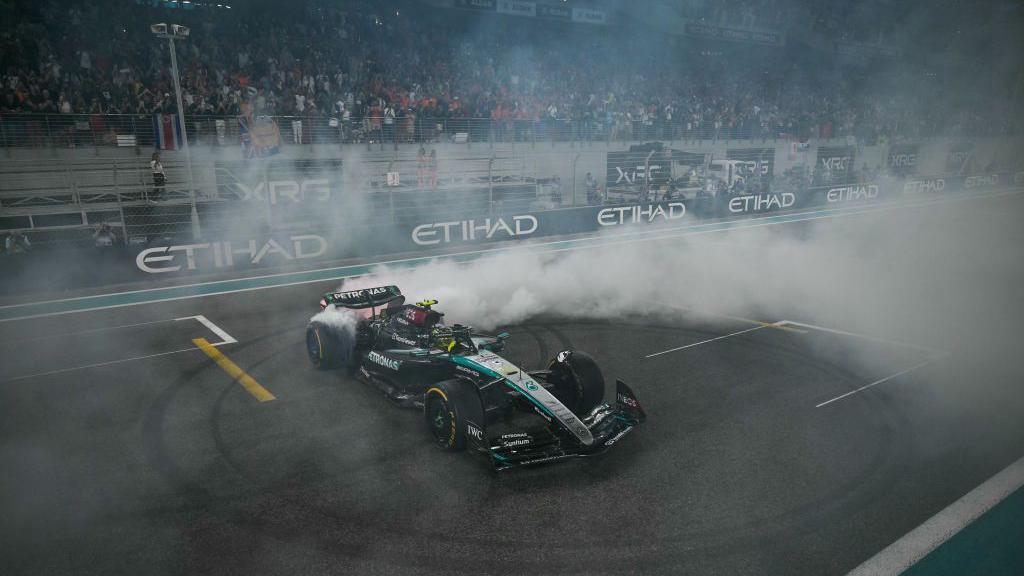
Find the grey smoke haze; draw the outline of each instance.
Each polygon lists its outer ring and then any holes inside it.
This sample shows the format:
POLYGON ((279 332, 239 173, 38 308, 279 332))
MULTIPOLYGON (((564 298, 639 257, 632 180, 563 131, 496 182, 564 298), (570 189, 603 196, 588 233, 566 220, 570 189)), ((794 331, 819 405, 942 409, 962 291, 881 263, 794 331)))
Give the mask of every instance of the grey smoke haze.
POLYGON ((1021 293, 1024 267, 1015 248, 1024 238, 1015 218, 1021 214, 1019 196, 1003 199, 962 202, 872 214, 859 217, 755 229, 656 242, 611 246, 556 255, 517 250, 465 264, 443 261, 411 269, 382 266, 371 275, 346 281, 344 289, 396 283, 410 301, 436 297, 449 322, 463 322, 485 329, 522 322, 541 315, 611 319, 666 310, 665 303, 702 313, 748 317, 766 321, 797 320, 953 351, 1004 351, 1014 348, 1016 324, 1024 319, 1024 297, 1021 293))

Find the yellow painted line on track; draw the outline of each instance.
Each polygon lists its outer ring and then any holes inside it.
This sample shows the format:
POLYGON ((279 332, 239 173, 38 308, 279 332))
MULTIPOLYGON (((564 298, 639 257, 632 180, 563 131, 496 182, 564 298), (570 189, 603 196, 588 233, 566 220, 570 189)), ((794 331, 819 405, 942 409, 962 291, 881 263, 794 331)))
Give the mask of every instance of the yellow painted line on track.
POLYGON ((261 402, 267 402, 277 399, 274 395, 257 382, 204 338, 198 338, 191 340, 195 345, 214 361, 235 380, 239 382, 251 395, 261 402))

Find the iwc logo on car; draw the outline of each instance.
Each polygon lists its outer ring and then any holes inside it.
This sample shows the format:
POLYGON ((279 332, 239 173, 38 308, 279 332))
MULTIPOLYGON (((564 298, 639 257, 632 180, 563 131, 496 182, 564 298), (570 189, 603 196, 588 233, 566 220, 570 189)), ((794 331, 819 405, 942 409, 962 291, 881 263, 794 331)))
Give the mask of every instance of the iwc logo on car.
POLYGON ((469 436, 477 440, 483 441, 484 435, 481 429, 471 422, 467 422, 466 431, 467 436, 469 436))

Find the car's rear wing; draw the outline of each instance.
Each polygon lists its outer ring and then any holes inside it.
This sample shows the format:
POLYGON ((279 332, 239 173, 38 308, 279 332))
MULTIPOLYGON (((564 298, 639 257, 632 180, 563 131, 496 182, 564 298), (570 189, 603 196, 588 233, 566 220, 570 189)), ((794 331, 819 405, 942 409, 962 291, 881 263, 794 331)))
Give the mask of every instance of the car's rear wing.
POLYGON ((403 304, 405 299, 397 286, 389 285, 342 292, 326 293, 321 303, 323 309, 328 305, 352 309, 361 309, 372 308, 397 301, 399 305, 403 304))

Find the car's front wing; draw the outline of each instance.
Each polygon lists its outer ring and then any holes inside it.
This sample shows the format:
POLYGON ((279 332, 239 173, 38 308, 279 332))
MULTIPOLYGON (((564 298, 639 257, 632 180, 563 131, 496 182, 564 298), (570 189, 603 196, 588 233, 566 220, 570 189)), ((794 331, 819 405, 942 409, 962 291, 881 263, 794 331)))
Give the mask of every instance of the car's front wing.
POLYGON ((595 441, 588 446, 567 435, 559 435, 545 439, 535 439, 527 433, 508 433, 491 441, 487 451, 496 470, 502 470, 518 466, 538 464, 577 457, 590 456, 603 453, 646 419, 646 415, 629 386, 619 380, 616 384, 616 402, 614 406, 606 403, 597 407, 582 419, 595 441))

